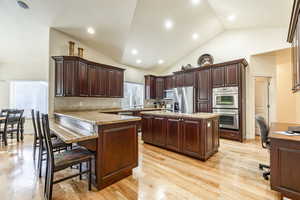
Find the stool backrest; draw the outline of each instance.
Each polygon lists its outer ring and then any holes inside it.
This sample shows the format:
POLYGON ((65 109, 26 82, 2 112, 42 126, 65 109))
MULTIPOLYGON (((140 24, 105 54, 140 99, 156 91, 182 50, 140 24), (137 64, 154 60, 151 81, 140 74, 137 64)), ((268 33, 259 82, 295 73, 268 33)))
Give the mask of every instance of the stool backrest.
POLYGON ((9 126, 12 126, 17 125, 17 130, 19 130, 22 118, 24 111, 25 110, 9 110, 6 115, 6 118, 4 126, 4 132, 7 132, 9 126))

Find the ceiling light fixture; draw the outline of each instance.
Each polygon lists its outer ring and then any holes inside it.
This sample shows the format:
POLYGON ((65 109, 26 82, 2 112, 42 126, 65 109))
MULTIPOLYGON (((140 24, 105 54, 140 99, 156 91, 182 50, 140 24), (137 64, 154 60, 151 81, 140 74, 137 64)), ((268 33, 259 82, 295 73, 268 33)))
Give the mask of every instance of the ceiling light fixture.
POLYGON ((163 64, 164 62, 164 60, 160 59, 159 61, 158 59, 158 64, 163 64))
POLYGON ((236 18, 236 16, 235 15, 231 15, 226 18, 230 21, 234 21, 236 18))
POLYGON ((87 30, 88 33, 90 34, 94 34, 95 32, 95 30, 91 27, 90 26, 87 30))
POLYGON ((191 0, 192 4, 197 5, 200 3, 200 0, 191 0))
POLYGON ((142 60, 141 59, 137 59, 136 62, 138 64, 142 63, 142 60))
POLYGON ((131 51, 132 55, 137 55, 138 53, 139 52, 135 49, 132 49, 131 51))
POLYGON ((23 1, 17 1, 17 3, 21 8, 25 9, 29 9, 29 8, 28 4, 23 1))
POLYGON ((172 20, 168 19, 166 20, 165 21, 165 28, 169 30, 170 29, 172 28, 174 24, 172 20))
POLYGON ((195 32, 192 36, 193 39, 196 40, 198 39, 199 35, 196 33, 195 32))

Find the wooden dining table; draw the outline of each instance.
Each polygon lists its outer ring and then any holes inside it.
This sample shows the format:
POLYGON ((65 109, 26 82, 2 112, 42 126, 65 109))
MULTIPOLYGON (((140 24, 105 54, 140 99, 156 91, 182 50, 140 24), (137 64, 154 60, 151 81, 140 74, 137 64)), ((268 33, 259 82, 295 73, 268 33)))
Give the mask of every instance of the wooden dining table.
MULTIPOLYGON (((22 142, 24 138, 24 131, 25 117, 22 117, 22 118, 20 126, 20 133, 21 137, 20 138, 22 142)), ((6 117, 7 116, 0 115, 0 125, 5 123, 6 117)))

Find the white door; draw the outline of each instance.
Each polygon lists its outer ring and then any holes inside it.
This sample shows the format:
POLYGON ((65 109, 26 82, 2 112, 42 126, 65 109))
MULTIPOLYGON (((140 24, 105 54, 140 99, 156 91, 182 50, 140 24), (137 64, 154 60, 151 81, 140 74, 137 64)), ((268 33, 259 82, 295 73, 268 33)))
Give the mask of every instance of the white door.
MULTIPOLYGON (((263 117, 266 121, 266 123, 269 123, 269 86, 270 78, 266 77, 256 77, 255 80, 255 115, 259 115, 263 117)), ((256 123, 255 133, 256 135, 260 135, 259 127, 258 127, 256 123)))

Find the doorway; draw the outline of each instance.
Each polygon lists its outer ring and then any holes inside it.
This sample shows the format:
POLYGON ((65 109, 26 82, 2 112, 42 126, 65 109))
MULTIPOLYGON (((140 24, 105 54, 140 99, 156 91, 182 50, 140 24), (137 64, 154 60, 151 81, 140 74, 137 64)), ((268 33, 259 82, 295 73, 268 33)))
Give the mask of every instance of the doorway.
MULTIPOLYGON (((270 123, 270 85, 271 77, 255 77, 255 116, 259 115, 260 116, 264 117, 265 120, 269 127, 270 123)), ((260 135, 259 127, 258 127, 256 123, 255 130, 255 135, 260 135)))

